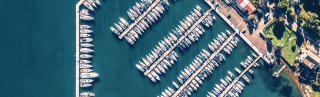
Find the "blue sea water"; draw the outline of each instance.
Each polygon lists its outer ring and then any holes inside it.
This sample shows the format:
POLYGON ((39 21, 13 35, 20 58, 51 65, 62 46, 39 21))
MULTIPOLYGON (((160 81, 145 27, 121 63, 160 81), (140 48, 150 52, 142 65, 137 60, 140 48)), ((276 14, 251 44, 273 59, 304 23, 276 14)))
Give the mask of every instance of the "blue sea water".
MULTIPOLYGON (((0 2, 0 21, 1 34, 0 43, 2 52, 0 57, 1 61, 0 76, 2 77, 0 80, 1 85, 0 89, 1 97, 74 97, 75 91, 75 9, 76 1, 55 0, 51 1, 35 0, 9 0, 0 2)), ((153 83, 136 69, 134 64, 151 51, 158 41, 162 40, 164 36, 168 35, 168 31, 176 27, 179 23, 196 5, 200 5, 204 9, 210 8, 201 0, 178 0, 175 2, 170 1, 170 5, 169 9, 158 22, 152 25, 141 38, 137 41, 135 45, 131 46, 124 40, 120 40, 110 31, 109 27, 118 21, 118 17, 123 17, 129 20, 125 12, 139 0, 102 0, 102 6, 98 8, 94 15, 96 21, 87 23, 93 26, 94 34, 95 55, 93 59, 94 70, 100 74, 99 78, 95 83, 91 91, 95 92, 97 97, 153 97, 159 95, 168 86, 172 87, 171 81, 177 81, 176 77, 184 67, 191 63, 194 57, 203 49, 208 49, 207 44, 221 32, 228 30, 232 31, 224 21, 217 17, 213 27, 207 28, 204 35, 186 51, 181 51, 175 49, 179 56, 178 60, 165 75, 161 75, 161 81, 158 83, 153 83)), ((255 78, 250 78, 252 83, 246 86, 241 96, 246 97, 300 97, 297 89, 290 80, 285 77, 281 77, 277 79, 272 78, 272 68, 266 64, 254 70, 256 74, 255 78)), ((242 40, 239 45, 220 67, 216 69, 210 77, 200 86, 199 90, 191 95, 194 97, 204 97, 208 91, 212 90, 214 85, 227 74, 227 70, 234 71, 234 67, 240 67, 239 62, 244 60, 246 55, 253 53, 249 48, 242 40)))

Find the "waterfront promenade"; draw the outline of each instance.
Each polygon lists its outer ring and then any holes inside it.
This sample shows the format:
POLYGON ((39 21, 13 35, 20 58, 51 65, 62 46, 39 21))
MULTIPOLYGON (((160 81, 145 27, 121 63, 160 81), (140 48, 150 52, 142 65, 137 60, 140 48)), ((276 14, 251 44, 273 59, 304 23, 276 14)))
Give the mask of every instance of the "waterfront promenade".
POLYGON ((79 29, 80 25, 80 17, 79 12, 80 12, 79 8, 80 10, 80 5, 83 5, 81 4, 85 1, 84 0, 80 0, 76 5, 76 61, 75 59, 76 63, 75 61, 76 69, 76 75, 75 79, 76 77, 75 82, 76 80, 75 85, 75 93, 76 97, 79 97, 79 91, 80 93, 79 86, 79 64, 80 56, 79 58, 80 52, 80 32, 79 34, 80 27, 79 29))
POLYGON ((191 81, 210 63, 210 61, 214 60, 212 59, 216 57, 215 56, 219 54, 222 49, 234 38, 236 34, 235 33, 231 35, 218 49, 212 54, 211 55, 201 66, 201 68, 200 66, 198 70, 197 68, 197 71, 191 75, 189 79, 180 87, 179 88, 173 95, 172 97, 176 97, 183 91, 186 86, 188 86, 191 81))
POLYGON ((239 76, 235 78, 231 84, 227 86, 224 90, 219 96, 220 97, 224 97, 227 92, 238 82, 241 78, 254 64, 255 63, 262 57, 260 56, 258 56, 247 68, 243 71, 242 72, 239 76))
POLYGON ((136 19, 135 20, 131 25, 130 23, 130 25, 125 31, 120 34, 119 39, 121 39, 134 27, 147 15, 149 11, 151 11, 156 5, 157 7, 157 4, 162 0, 155 0, 155 2, 151 5, 150 5, 148 9, 136 19))
POLYGON ((200 24, 203 19, 204 19, 211 13, 212 9, 208 9, 210 10, 206 11, 204 15, 195 23, 194 24, 189 30, 188 28, 188 30, 184 35, 180 37, 174 45, 165 52, 163 54, 160 58, 151 65, 149 69, 144 72, 145 77, 146 76, 160 63, 171 51, 175 49, 175 47, 179 45, 181 41, 182 42, 189 34, 190 33, 200 24))
POLYGON ((227 5, 222 4, 220 0, 214 0, 215 4, 214 4, 209 0, 204 0, 225 22, 247 43, 257 54, 263 58, 263 60, 267 62, 267 63, 271 63, 269 59, 266 56, 271 53, 272 54, 275 52, 274 48, 270 48, 270 50, 268 50, 267 46, 268 46, 267 42, 264 40, 257 34, 255 34, 260 32, 257 32, 262 30, 265 26, 259 26, 255 33, 250 34, 250 32, 248 26, 241 16, 238 15, 236 11, 231 8, 227 7, 227 5), (242 29, 246 29, 245 33, 240 33, 240 29, 241 31, 242 29), (231 19, 230 17, 229 19, 225 16, 230 15, 231 19), (215 5, 216 3, 216 7, 215 5))

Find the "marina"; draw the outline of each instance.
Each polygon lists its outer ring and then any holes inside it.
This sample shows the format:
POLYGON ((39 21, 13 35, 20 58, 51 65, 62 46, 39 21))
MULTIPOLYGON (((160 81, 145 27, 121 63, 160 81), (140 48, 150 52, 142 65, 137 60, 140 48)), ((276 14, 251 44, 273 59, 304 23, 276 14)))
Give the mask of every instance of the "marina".
POLYGON ((1 64, 7 64, 0 68, 2 78, 0 81, 4 88, 0 88, 3 97, 112 97, 187 97, 217 97, 222 93, 227 96, 254 97, 258 96, 271 97, 301 97, 298 88, 286 74, 286 67, 282 68, 277 64, 270 66, 268 61, 266 43, 257 37, 259 29, 250 34, 248 30, 244 33, 240 33, 248 24, 232 10, 231 5, 225 5, 225 0, 83 0, 73 1, 53 0, 49 1, 37 0, 11 0, 1 3, 1 26, 4 32, 1 41, 3 43, 1 59, 6 60, 1 64), (279 78, 273 78, 272 73, 276 73, 279 78), (240 79, 232 85, 235 78, 240 79), (231 18, 226 17, 229 13, 231 18), (123 34, 121 39, 118 37, 123 34))
POLYGON ((187 37, 188 34, 191 33, 192 30, 197 27, 198 24, 201 23, 202 20, 207 16, 208 16, 212 9, 209 9, 209 10, 205 12, 203 16, 187 31, 186 30, 186 34, 185 34, 179 38, 175 44, 165 52, 163 54, 160 58, 151 65, 149 69, 144 72, 144 75, 147 76, 154 67, 155 69, 155 65, 156 67, 161 61, 162 60, 177 46, 178 46, 178 44, 182 41, 183 41, 184 38, 187 37))
MULTIPOLYGON (((219 63, 222 67, 214 71, 215 72, 209 70, 213 70, 207 67, 210 61, 217 57, 226 56, 234 56, 231 52, 239 52, 235 47, 235 45, 239 45, 243 47, 243 43, 239 44, 235 44, 229 41, 236 39, 235 37, 242 39, 237 32, 232 30, 225 24, 221 25, 223 22, 221 18, 217 18, 212 25, 208 17, 206 16, 217 16, 217 14, 212 13, 213 8, 206 9, 205 3, 203 1, 196 3, 192 3, 195 5, 201 4, 201 8, 205 10, 202 16, 194 20, 190 18, 179 19, 174 23, 167 25, 161 23, 155 25, 154 29, 150 29, 150 31, 169 32, 169 36, 167 33, 158 33, 146 34, 144 41, 142 41, 134 47, 129 47, 124 44, 112 43, 107 45, 113 45, 106 48, 106 45, 97 45, 105 42, 105 37, 101 40, 102 35, 110 38, 111 41, 117 41, 110 37, 110 30, 105 33, 95 33, 95 37, 98 41, 94 40, 94 52, 100 52, 92 57, 95 60, 104 60, 102 61, 80 61, 81 63, 104 64, 109 64, 107 65, 95 65, 95 69, 101 75, 107 75, 109 77, 99 76, 100 81, 97 84, 93 89, 96 96, 110 95, 117 96, 129 97, 133 95, 146 97, 147 96, 154 96, 159 93, 162 95, 167 96, 171 95, 176 97, 187 89, 191 92, 208 88, 207 85, 202 85, 200 89, 198 85, 193 81, 198 74, 202 74, 204 69, 207 73, 211 72, 215 76, 221 74, 213 73, 218 71, 222 68, 227 69, 222 65, 230 61, 219 63), (195 68, 196 72, 188 72, 180 73, 184 76, 187 75, 191 75, 182 85, 176 84, 178 89, 166 86, 171 83, 176 77, 176 71, 190 71, 191 67, 185 68, 181 70, 181 67, 185 67, 184 61, 189 61, 194 55, 193 50, 197 52, 200 51, 196 49, 208 46, 208 42, 211 42, 208 50, 200 49, 201 53, 199 53, 200 58, 208 59, 201 64, 199 68, 195 68), (177 23, 180 25, 177 28, 181 31, 185 30, 185 33, 177 36, 174 32, 169 29, 177 23), (158 84, 150 84, 150 80, 145 80, 149 78, 147 77, 140 78, 135 76, 144 76, 152 75, 158 84), (129 58, 122 57, 120 61, 111 61, 121 57, 119 55, 127 53, 133 57, 129 58), (127 91, 123 91, 124 93, 115 92, 125 88, 136 92, 132 94, 127 91), (138 66, 144 66, 140 64, 146 65, 147 62, 151 62, 147 68, 142 69, 138 66), (101 49, 112 49, 109 47, 122 49, 107 51, 101 49), (209 33, 208 35, 202 35, 205 32, 223 32, 225 33, 209 33), (129 79, 133 82, 128 84, 126 80, 120 80, 124 78, 129 79), (134 76, 126 77, 117 74, 128 75, 127 72, 134 76), (115 55, 111 58, 110 56, 107 60, 103 59, 109 55, 115 55), (203 31, 199 30, 199 25, 204 27, 203 31), (194 41, 200 41, 197 44, 191 45, 194 41), (114 89, 110 90, 106 86, 111 86, 114 89), (212 41, 212 37, 216 37, 216 41, 212 41), (147 54, 143 51, 152 51, 147 54), (219 47, 217 42, 222 42, 219 47), (147 91, 149 93, 142 92, 140 90, 147 91), (146 42, 146 38, 151 41, 146 42), (200 40, 201 35, 204 39, 200 40), (98 85, 103 83, 105 86, 98 85), (229 33, 225 30, 231 30, 229 33), (173 35, 178 38, 174 39, 173 35), (197 35, 194 31, 198 31, 197 35), (233 31, 235 33, 228 34, 233 31), (157 49, 160 53, 156 53, 157 49), (117 87, 113 83, 117 83, 117 87), (162 28, 163 25, 167 28, 162 28), (227 38, 225 34, 226 32, 228 37, 227 38), (152 34, 152 39, 149 38, 152 34), (141 56, 146 56, 141 59, 141 56), (161 30, 158 29, 160 25, 161 30), (139 49, 143 50, 141 53, 139 49), (171 65, 164 65, 168 63, 171 65), (120 66, 123 68, 116 68, 120 66), (136 87, 134 89, 129 87, 136 87), (114 82, 113 79, 118 81, 114 82), (157 47, 154 47, 155 43, 157 47), (213 51, 213 54, 209 53, 213 51), (174 49, 178 47, 179 49, 174 49), (225 53, 220 53, 222 51, 225 53), (160 78, 165 80, 160 80, 160 78), (140 83, 145 83, 144 85, 140 83), (167 35, 167 37, 163 36, 167 35), (164 76, 160 76, 164 74, 164 76)), ((126 20, 127 18, 120 19, 121 23, 118 23, 118 28, 127 29, 130 27, 122 20, 126 20)), ((173 11, 183 4, 179 1, 167 10, 173 11)), ((84 31, 80 37, 83 37, 85 42, 90 42, 90 39, 85 39, 86 38, 91 36, 85 34, 91 31, 84 31)), ((192 10, 188 10, 184 12, 188 14, 191 11, 198 15, 192 8, 188 8, 192 10)), ((87 44, 82 44, 81 47, 93 47, 93 45, 87 44)), ((97 15, 94 19, 99 19, 102 15, 98 12, 97 15)), ((163 18, 163 21, 168 21, 168 17, 173 17, 169 15, 163 18)), ((226 85, 227 81, 218 79, 222 84, 226 85)), ((81 82, 91 82, 91 80, 82 79, 81 82)), ((82 72, 90 72, 90 69, 83 69, 82 72)), ((107 23, 107 27, 114 25, 114 23, 107 23)), ((78 54, 84 58, 89 56, 82 54, 78 54)), ((207 93, 197 93, 194 95, 204 95, 207 93)), ((208 75, 203 75, 203 77, 211 79, 208 75)), ((202 81, 203 84, 206 84, 211 81, 202 81)), ((135 30, 138 35, 141 35, 139 31, 135 30)), ((91 85, 82 84, 82 86, 89 86, 91 85)), ((181 15, 183 17, 188 17, 188 15, 181 15)), ((160 16, 154 13, 155 16, 159 17, 160 16)), ((167 14, 172 14, 172 12, 168 12, 167 14)), ((132 35, 133 38, 138 36, 132 35)), ((142 12, 136 14, 143 14, 142 12)), ((140 25, 138 23, 134 26, 140 25)), ((85 51, 90 52, 90 50, 86 50, 85 51)), ((130 22, 127 23, 131 26, 130 22)), ((153 12, 152 10, 148 12, 153 12)), ((130 31, 126 34, 130 33, 130 31)))

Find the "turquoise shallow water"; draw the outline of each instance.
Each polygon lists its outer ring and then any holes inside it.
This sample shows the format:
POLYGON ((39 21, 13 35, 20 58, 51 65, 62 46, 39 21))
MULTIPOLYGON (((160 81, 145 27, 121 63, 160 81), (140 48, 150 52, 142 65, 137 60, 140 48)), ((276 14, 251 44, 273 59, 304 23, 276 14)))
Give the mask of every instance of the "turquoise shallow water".
MULTIPOLYGON (((22 1, 14 0, 10 0, 0 4, 1 6, 0 25, 2 38, 0 40, 2 54, 0 58, 2 61, 0 71, 0 81, 1 85, 0 89, 1 97, 73 97, 75 92, 74 88, 75 66, 75 8, 74 8, 76 1, 68 1, 56 0, 52 1, 32 0, 26 0, 22 1)), ((104 0, 102 6, 94 13, 95 21, 89 24, 93 25, 94 33, 95 56, 94 57, 94 70, 100 74, 100 77, 92 89, 96 94, 97 97, 153 97, 160 94, 167 86, 172 86, 171 81, 177 81, 176 77, 184 67, 188 65, 201 49, 208 49, 207 44, 222 31, 230 29, 219 17, 212 28, 208 28, 203 36, 186 51, 182 52, 177 49, 175 50, 179 55, 178 61, 174 65, 165 75, 161 75, 161 82, 154 84, 145 77, 136 69, 135 64, 151 50, 164 36, 168 35, 168 31, 177 26, 179 21, 189 14, 192 9, 198 4, 204 9, 208 9, 208 6, 200 0, 177 0, 177 2, 170 2, 171 6, 158 22, 153 25, 139 40, 134 46, 130 46, 125 40, 118 40, 116 36, 111 33, 109 27, 121 17, 127 18, 126 10, 139 0, 104 0)), ((300 96, 295 86, 286 78, 272 79, 272 69, 268 66, 262 66, 254 70, 257 76, 253 79, 251 79, 252 83, 247 86, 241 96, 246 97, 298 97, 300 96)), ((240 67, 239 62, 244 60, 244 57, 252 52, 248 46, 242 40, 231 56, 227 56, 227 60, 218 69, 214 70, 213 75, 207 79, 197 92, 193 93, 193 97, 204 97, 208 91, 212 89, 214 84, 227 74, 226 70, 233 70, 234 67, 240 67)))

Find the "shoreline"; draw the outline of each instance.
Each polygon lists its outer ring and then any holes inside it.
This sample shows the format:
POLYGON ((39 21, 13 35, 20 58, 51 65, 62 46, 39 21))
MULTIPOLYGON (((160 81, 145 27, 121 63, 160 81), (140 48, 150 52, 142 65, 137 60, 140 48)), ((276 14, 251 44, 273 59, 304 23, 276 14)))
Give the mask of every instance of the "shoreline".
POLYGON ((284 69, 284 70, 285 77, 286 75, 289 79, 289 80, 293 81, 294 85, 297 86, 297 87, 299 91, 302 96, 303 97, 307 97, 303 92, 302 84, 300 83, 297 75, 292 72, 291 73, 291 69, 287 67, 287 68, 284 69))

